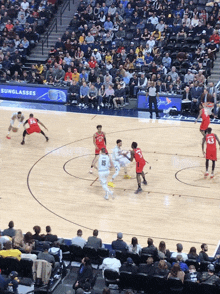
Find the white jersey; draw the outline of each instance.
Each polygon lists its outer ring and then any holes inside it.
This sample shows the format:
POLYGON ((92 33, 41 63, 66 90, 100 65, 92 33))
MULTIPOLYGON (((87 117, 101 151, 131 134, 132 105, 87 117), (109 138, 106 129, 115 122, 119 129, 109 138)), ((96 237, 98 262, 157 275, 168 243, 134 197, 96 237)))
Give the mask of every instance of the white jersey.
POLYGON ((99 155, 98 166, 98 171, 100 172, 109 171, 110 163, 110 159, 108 155, 101 154, 99 155))
POLYGON ((18 118, 18 113, 16 112, 17 113, 13 113, 11 119, 13 121, 17 120, 16 119, 20 122, 23 122, 24 118, 24 116, 22 113, 21 116, 22 117, 18 118))
POLYGON ((116 145, 114 149, 113 148, 112 157, 113 163, 115 161, 119 161, 119 159, 121 155, 121 149, 116 145))
POLYGON ((120 166, 124 167, 128 165, 129 163, 130 165, 130 160, 128 159, 124 156, 123 157, 123 153, 127 153, 126 154, 128 158, 131 158, 131 154, 129 151, 128 153, 124 151, 124 152, 122 150, 122 155, 120 155, 119 160, 119 162, 120 166))

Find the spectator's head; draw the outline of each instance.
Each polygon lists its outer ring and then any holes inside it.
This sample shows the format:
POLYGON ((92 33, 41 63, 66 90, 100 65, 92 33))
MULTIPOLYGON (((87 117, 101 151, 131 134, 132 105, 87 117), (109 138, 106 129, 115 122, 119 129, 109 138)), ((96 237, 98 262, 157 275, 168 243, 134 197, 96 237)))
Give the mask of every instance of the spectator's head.
POLYGON ((182 262, 183 260, 183 259, 182 255, 177 255, 176 259, 178 263, 179 262, 182 262))
POLYGON ((106 287, 105 287, 102 292, 102 294, 110 294, 110 289, 106 287))
POLYGON ((171 269, 171 271, 170 271, 172 276, 175 277, 177 277, 178 273, 180 270, 180 265, 177 263, 175 263, 171 269))
POLYGON ((176 67, 174 66, 172 66, 171 71, 174 72, 176 71, 176 67))
POLYGON ((208 273, 213 275, 215 271, 215 267, 214 264, 209 264, 208 267, 208 273))
POLYGON ((153 257, 148 257, 146 262, 148 265, 153 264, 153 261, 154 263, 153 257))
POLYGON ((51 227, 50 226, 46 226, 46 233, 51 233, 51 227))
MULTIPOLYGON (((208 250, 208 245, 205 243, 204 242, 201 246, 201 248, 203 252, 207 252, 208 250)), ((207 132, 209 132, 210 131, 210 133, 212 132, 208 129, 210 129, 213 130, 210 128, 208 128, 207 132)))
POLYGON ((81 237, 82 235, 83 234, 81 229, 80 229, 78 230, 77 231, 77 236, 81 237))
MULTIPOLYGON (((93 236, 96 237, 98 236, 98 230, 96 228, 93 232, 93 236)), ((97 129, 98 129, 98 128, 97 127, 97 129)))
POLYGON ((117 239, 122 240, 123 236, 124 235, 120 232, 118 233, 117 234, 117 239))
POLYGON ((179 243, 175 246, 177 246, 177 252, 181 253, 183 249, 183 247, 181 243, 179 243))
POLYGON ((152 238, 148 238, 148 242, 147 240, 148 246, 154 245, 153 244, 153 239, 152 238))
POLYGON ((129 266, 133 265, 133 261, 132 258, 128 257, 126 261, 126 264, 129 266))
POLYGON ((31 232, 27 232, 24 236, 24 242, 27 243, 32 243, 33 241, 33 236, 31 232))
POLYGON ((11 241, 7 241, 4 245, 5 249, 8 250, 12 249, 12 242, 11 241))
POLYGON ((190 265, 189 268, 189 272, 191 273, 196 272, 196 269, 194 265, 190 265))
POLYGON ((133 237, 131 241, 131 244, 134 246, 132 247, 136 247, 138 244, 138 239, 135 237, 133 237))
POLYGON ((36 235, 39 235, 41 231, 41 230, 40 226, 34 226, 33 229, 36 235))
POLYGON ((159 244, 159 249, 158 247, 159 251, 160 251, 164 253, 166 252, 166 245, 164 241, 161 241, 159 244))
POLYGON ((196 248, 195 247, 191 247, 189 253, 190 254, 196 256, 196 248))
POLYGON ((165 260, 160 260, 158 264, 158 268, 161 269, 167 269, 167 267, 168 269, 167 264, 165 260))
POLYGON ((109 257, 114 258, 115 258, 116 254, 115 250, 110 250, 109 253, 109 257))
POLYGON ((50 247, 48 243, 44 242, 43 244, 43 248, 44 252, 47 252, 48 251, 50 247))
POLYGON ((9 228, 14 228, 14 222, 12 221, 10 221, 8 225, 9 228))

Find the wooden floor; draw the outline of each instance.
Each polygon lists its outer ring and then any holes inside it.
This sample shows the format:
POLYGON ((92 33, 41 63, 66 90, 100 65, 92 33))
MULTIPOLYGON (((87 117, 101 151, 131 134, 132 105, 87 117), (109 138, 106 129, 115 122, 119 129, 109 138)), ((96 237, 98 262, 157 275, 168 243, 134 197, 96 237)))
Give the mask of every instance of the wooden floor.
MULTIPOLYGON (((0 228, 5 229, 10 220, 14 220, 16 228, 22 228, 23 232, 32 231, 33 225, 40 225, 43 233, 46 225, 51 225, 53 232, 59 236, 71 238, 75 236, 78 228, 82 228, 85 239, 91 235, 91 230, 96 228, 100 230, 99 236, 106 242, 110 242, 116 238, 116 232, 123 232, 125 241, 129 243, 133 236, 137 236, 140 244, 146 246, 147 237, 152 237, 157 247, 161 239, 165 240, 169 249, 175 250, 177 242, 181 242, 186 253, 192 245, 200 251, 201 242, 206 242, 209 246, 209 254, 212 255, 219 240, 220 186, 220 166, 217 161, 216 176, 213 180, 203 178, 205 161, 202 156, 201 145, 202 136, 199 131, 199 124, 187 122, 155 120, 121 117, 101 116, 58 112, 34 111, 35 116, 45 124, 49 130, 48 135, 50 139, 46 144, 44 137, 38 134, 34 134, 28 137, 24 146, 20 144, 22 136, 22 129, 12 135, 11 141, 5 138, 11 115, 16 109, 0 109, 0 131, 1 135, 0 148, 1 159, 0 164, 1 179, 0 198, 0 228), (102 124, 107 138, 107 146, 110 152, 114 147, 117 139, 123 139, 123 149, 128 150, 132 141, 137 141, 143 152, 145 159, 150 162, 145 168, 148 185, 143 187, 143 193, 137 195, 133 194, 137 186, 135 176, 135 164, 131 163, 129 167, 130 180, 123 180, 123 169, 116 182, 114 192, 116 199, 107 201, 103 199, 104 193, 98 181, 92 183, 97 176, 97 172, 91 175, 89 171, 94 152, 92 136, 96 129, 96 124, 102 124)), ((219 135, 220 125, 213 125, 213 131, 219 135)), ((26 119, 31 111, 24 110, 26 119)))

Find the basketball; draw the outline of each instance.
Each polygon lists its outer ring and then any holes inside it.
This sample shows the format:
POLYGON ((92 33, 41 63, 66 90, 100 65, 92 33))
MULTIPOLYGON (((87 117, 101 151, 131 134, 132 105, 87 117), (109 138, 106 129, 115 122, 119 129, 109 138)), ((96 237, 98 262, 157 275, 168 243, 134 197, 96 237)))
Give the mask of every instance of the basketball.
POLYGON ((14 127, 12 127, 12 131, 15 132, 19 131, 18 130, 18 128, 14 127))

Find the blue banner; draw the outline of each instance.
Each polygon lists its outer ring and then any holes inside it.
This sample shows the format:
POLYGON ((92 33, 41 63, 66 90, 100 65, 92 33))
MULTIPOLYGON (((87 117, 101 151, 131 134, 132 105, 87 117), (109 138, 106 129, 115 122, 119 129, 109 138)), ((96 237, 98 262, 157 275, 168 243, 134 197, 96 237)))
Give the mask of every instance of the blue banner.
POLYGON ((29 100, 50 102, 59 103, 64 103, 66 102, 67 94, 67 89, 52 88, 46 87, 24 86, 3 84, 5 85, 0 85, 0 98, 7 98, 15 100, 29 100))
MULTIPOLYGON (((158 109, 161 110, 168 110, 169 108, 176 107, 177 109, 177 111, 181 111, 181 107, 182 99, 180 95, 180 97, 176 97, 169 95, 160 94, 158 98, 157 96, 157 101, 158 109)), ((149 109, 149 98, 142 94, 138 95, 138 109, 149 109)))

